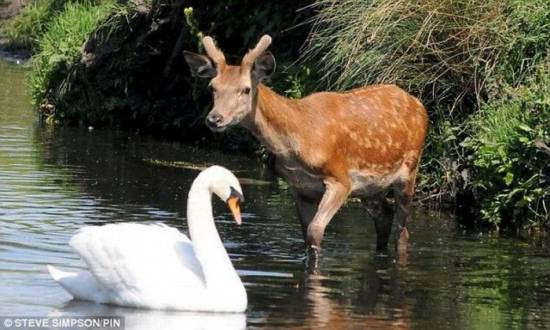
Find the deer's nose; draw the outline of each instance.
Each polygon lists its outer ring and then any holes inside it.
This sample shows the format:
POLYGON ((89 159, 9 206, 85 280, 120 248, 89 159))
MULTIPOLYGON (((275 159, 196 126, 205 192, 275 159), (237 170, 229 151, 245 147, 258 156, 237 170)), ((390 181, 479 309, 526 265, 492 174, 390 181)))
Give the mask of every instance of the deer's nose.
POLYGON ((207 116, 206 120, 206 124, 211 127, 217 127, 223 121, 223 117, 221 114, 217 113, 211 113, 207 116))

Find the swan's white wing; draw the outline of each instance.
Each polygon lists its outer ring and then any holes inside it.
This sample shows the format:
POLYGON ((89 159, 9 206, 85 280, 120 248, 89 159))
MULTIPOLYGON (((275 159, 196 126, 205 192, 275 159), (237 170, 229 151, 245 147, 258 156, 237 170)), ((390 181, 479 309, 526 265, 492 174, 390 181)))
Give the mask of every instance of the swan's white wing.
POLYGON ((79 273, 71 272, 66 272, 58 269, 51 265, 47 265, 47 268, 52 278, 57 282, 76 299, 89 300, 98 303, 106 303, 109 299, 109 294, 103 290, 103 289, 97 282, 92 274, 88 271, 80 271, 79 273))
POLYGON ((70 244, 74 251, 79 254, 102 289, 110 294, 110 302, 127 305, 164 308, 169 306, 171 302, 178 303, 190 296, 199 295, 204 288, 204 276, 199 262, 196 257, 190 240, 176 229, 161 225, 130 224, 112 224, 94 227, 86 227, 82 229, 71 239, 70 244))

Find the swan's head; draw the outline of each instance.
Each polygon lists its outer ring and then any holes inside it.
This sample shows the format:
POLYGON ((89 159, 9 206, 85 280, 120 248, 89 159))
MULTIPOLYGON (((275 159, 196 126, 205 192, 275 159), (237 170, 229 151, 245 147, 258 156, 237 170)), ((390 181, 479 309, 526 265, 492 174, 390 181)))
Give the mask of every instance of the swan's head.
POLYGON ((235 175, 230 171, 223 167, 214 165, 202 171, 197 179, 200 177, 207 179, 209 191, 216 195, 221 199, 226 202, 237 224, 241 224, 242 220, 241 216, 240 207, 241 202, 244 202, 244 199, 241 186, 235 175))

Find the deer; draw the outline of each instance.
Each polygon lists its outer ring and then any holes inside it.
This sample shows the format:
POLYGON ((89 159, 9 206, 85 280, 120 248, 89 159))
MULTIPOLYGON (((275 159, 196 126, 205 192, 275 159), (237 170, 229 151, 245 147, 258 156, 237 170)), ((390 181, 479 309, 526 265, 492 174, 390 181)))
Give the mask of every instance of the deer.
POLYGON ((372 85, 341 92, 318 92, 300 99, 291 99, 278 94, 263 83, 275 72, 275 58, 268 48, 273 40, 269 35, 263 35, 255 46, 244 55, 239 65, 229 65, 212 37, 206 35, 202 40, 206 56, 184 50, 184 57, 194 77, 210 79, 209 86, 213 96, 213 109, 206 115, 205 124, 214 132, 221 132, 232 126, 239 125, 249 130, 275 157, 275 170, 288 184, 295 202, 307 251, 314 259, 318 258, 325 229, 349 197, 372 198, 375 214, 381 214, 387 206, 383 193, 393 189, 394 201, 393 217, 375 215, 376 249, 381 252, 387 251, 388 242, 394 243, 397 250, 406 252, 409 236, 407 228, 418 169, 428 126, 428 115, 426 109, 418 99, 397 86, 386 84, 372 85))

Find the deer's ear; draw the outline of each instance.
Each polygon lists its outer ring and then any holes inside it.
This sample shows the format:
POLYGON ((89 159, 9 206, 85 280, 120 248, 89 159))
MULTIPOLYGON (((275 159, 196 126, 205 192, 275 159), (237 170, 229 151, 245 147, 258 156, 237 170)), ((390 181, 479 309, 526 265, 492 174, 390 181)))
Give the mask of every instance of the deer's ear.
POLYGON ((275 70, 276 64, 275 59, 272 53, 266 50, 262 55, 258 56, 254 62, 252 73, 254 77, 260 81, 272 75, 275 70))
POLYGON ((191 70, 192 75, 196 77, 203 78, 212 78, 217 75, 217 71, 210 59, 206 56, 186 51, 184 51, 184 57, 191 70))

